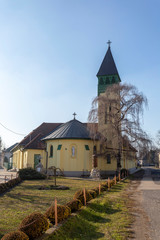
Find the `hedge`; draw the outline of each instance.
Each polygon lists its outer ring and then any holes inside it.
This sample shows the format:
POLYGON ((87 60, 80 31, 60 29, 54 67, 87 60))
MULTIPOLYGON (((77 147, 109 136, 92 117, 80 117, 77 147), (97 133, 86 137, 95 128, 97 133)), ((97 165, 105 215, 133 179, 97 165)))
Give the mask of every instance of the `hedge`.
POLYGON ((16 185, 22 181, 20 177, 18 177, 13 179, 12 179, 5 183, 1 183, 0 186, 0 194, 4 193, 8 190, 16 185))

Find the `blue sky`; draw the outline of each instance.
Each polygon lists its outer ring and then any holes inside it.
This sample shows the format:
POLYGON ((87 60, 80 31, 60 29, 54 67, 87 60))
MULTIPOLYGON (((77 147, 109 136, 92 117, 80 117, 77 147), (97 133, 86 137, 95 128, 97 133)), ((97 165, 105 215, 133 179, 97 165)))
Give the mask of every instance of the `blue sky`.
MULTIPOLYGON (((77 114, 77 119, 83 122, 87 121, 88 113, 90 109, 92 99, 97 95, 97 80, 96 75, 107 49, 107 41, 112 40, 111 48, 122 82, 132 83, 147 96, 149 104, 149 109, 144 112, 144 128, 153 138, 160 127, 160 113, 159 109, 160 97, 160 23, 160 13, 159 15, 160 4, 160 0, 120 0, 33 0, 0 0, 0 118, 0 122, 8 128, 16 132, 27 134, 43 122, 65 122, 71 120, 74 110, 77 114)), ((22 139, 24 137, 11 133, 0 126, 0 135, 2 139, 7 147, 22 139)))

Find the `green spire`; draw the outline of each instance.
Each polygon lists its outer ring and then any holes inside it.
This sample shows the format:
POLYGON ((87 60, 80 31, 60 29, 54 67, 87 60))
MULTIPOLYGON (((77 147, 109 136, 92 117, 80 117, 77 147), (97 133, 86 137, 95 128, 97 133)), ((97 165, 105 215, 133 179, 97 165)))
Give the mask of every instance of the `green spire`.
POLYGON ((111 41, 108 42, 109 46, 107 52, 104 58, 99 70, 97 74, 98 80, 98 96, 101 93, 105 92, 105 91, 107 87, 108 86, 112 84, 117 83, 121 81, 113 58, 111 51, 110 46, 111 41))

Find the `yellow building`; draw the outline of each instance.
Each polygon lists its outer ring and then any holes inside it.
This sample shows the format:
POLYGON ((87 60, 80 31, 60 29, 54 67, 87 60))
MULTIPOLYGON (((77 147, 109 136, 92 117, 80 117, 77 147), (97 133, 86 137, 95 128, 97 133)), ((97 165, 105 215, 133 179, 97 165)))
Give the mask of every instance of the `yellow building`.
POLYGON ((46 166, 46 157, 47 155, 46 150, 45 143, 40 140, 51 132, 58 126, 62 123, 42 123, 42 124, 31 132, 19 143, 12 149, 13 155, 13 168, 21 169, 22 168, 30 167, 35 168, 35 167, 39 162, 40 159, 44 167, 46 166))
MULTIPOLYGON (((19 169, 29 167, 35 168, 40 159, 45 169, 54 166, 61 169, 65 176, 88 176, 90 172, 93 167, 93 155, 96 153, 98 156, 96 165, 102 175, 114 174, 117 168, 117 161, 112 155, 112 148, 106 156, 100 156, 100 142, 98 140, 94 140, 90 137, 90 133, 86 125, 82 123, 74 118, 74 119, 68 122, 63 124, 53 123, 44 123, 34 130, 17 145, 13 150, 13 167, 19 169)), ((133 147, 124 145, 122 161, 121 163, 122 167, 128 169, 135 167, 135 155, 136 151, 133 147)))

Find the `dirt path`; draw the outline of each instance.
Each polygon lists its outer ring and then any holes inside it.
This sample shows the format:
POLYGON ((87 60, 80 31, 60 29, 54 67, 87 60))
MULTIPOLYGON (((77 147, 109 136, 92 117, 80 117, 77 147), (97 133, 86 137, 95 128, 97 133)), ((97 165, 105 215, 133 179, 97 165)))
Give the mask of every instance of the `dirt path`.
POLYGON ((140 175, 135 178, 132 182, 128 191, 129 195, 128 195, 130 200, 129 203, 129 207, 133 216, 134 222, 133 220, 133 224, 131 228, 133 234, 131 239, 142 240, 160 240, 160 226, 159 228, 160 219, 160 171, 155 169, 146 168, 144 174, 143 179, 139 179, 142 177, 140 175))

